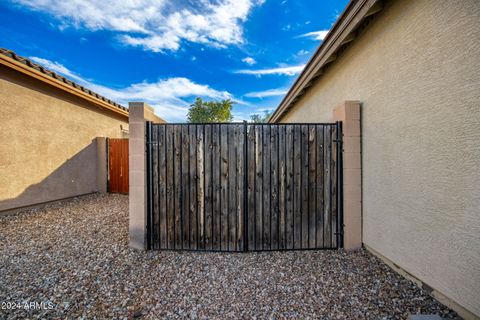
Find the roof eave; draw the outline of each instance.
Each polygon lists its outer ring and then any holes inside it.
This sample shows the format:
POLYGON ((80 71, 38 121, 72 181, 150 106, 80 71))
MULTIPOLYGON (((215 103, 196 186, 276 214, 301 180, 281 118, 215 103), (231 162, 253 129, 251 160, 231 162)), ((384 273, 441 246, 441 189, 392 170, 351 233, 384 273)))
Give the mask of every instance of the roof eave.
POLYGON ((327 64, 335 60, 337 51, 345 44, 352 41, 355 36, 354 32, 361 22, 367 17, 381 10, 382 8, 382 0, 352 0, 346 7, 314 54, 308 62, 305 67, 270 118, 268 123, 274 123, 279 121, 292 106, 295 101, 312 83, 317 77, 321 76, 323 67, 327 64))
POLYGON ((0 54, 0 64, 4 65, 10 68, 32 77, 50 85, 52 85, 62 90, 72 94, 90 102, 102 109, 106 109, 115 112, 115 113, 128 118, 129 115, 128 110, 124 110, 112 105, 107 102, 92 95, 86 93, 79 89, 69 85, 63 82, 26 65, 7 56, 0 54))

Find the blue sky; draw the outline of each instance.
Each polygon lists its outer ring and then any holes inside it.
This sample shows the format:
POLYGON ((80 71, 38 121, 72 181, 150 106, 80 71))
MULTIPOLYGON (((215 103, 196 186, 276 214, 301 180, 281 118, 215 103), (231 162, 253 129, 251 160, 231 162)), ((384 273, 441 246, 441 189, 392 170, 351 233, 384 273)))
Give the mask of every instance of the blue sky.
POLYGON ((198 96, 208 100, 231 99, 236 102, 233 112, 236 120, 248 119, 251 114, 275 109, 290 86, 347 4, 347 0, 328 1, 310 0, 147 0, 124 1, 104 0, 24 0, 10 1, 0 1, 0 46, 12 50, 70 78, 111 99, 125 105, 130 101, 146 101, 156 109, 156 113, 168 121, 185 121, 189 104, 198 96))

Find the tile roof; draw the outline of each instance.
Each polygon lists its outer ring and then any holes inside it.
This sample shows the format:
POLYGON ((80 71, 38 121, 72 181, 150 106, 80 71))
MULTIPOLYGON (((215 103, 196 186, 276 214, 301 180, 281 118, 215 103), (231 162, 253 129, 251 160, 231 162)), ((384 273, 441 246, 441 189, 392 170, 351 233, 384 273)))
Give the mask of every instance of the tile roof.
POLYGON ((28 59, 18 55, 14 52, 8 49, 0 48, 0 54, 4 55, 17 61, 48 76, 49 76, 83 92, 93 97, 101 100, 123 111, 128 112, 128 108, 125 107, 109 99, 94 92, 89 89, 82 86, 40 65, 35 63, 28 59))

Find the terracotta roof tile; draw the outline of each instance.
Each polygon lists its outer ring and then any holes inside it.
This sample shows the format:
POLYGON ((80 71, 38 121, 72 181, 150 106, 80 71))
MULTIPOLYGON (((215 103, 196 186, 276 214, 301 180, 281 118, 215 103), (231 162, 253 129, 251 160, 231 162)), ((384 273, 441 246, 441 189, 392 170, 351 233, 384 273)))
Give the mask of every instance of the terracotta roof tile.
POLYGON ((106 102, 120 109, 128 112, 127 108, 113 101, 94 92, 89 89, 82 86, 66 78, 65 77, 45 68, 45 67, 35 63, 28 59, 18 55, 14 52, 8 49, 0 48, 0 54, 7 56, 36 70, 55 79, 59 80, 90 95, 106 102))

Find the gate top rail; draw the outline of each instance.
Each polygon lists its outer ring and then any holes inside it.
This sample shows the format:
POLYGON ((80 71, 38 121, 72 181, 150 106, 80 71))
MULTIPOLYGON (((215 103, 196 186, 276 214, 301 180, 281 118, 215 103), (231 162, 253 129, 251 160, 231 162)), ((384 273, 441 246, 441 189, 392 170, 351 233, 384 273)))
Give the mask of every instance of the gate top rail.
MULTIPOLYGON (((250 125, 275 126, 284 125, 315 125, 334 126, 338 124, 334 122, 330 123, 315 123, 311 122, 297 123, 263 123, 241 122, 219 122, 197 123, 153 123, 152 121, 152 125, 164 126, 173 125, 245 125, 243 124, 250 125)), ((149 122, 151 121, 146 121, 149 122)))

